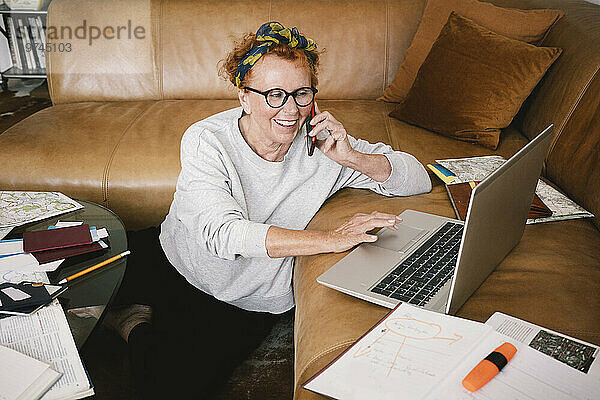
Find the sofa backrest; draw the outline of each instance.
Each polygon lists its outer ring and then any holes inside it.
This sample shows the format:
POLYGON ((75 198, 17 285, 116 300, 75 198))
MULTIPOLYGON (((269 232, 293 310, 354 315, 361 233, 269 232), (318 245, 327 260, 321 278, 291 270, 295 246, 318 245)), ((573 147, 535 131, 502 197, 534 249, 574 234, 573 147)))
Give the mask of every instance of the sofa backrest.
MULTIPOLYGON (((71 52, 49 52, 48 57, 48 78, 51 97, 54 104, 83 101, 186 99, 229 99, 237 97, 232 85, 217 76, 217 62, 225 57, 235 39, 247 32, 254 32, 264 22, 275 20, 287 26, 298 26, 300 31, 316 41, 320 49, 327 49, 321 59, 319 95, 328 99, 373 99, 379 96, 391 81, 418 26, 425 0, 313 0, 303 1, 277 0, 237 1, 191 0, 54 0, 49 8, 47 25, 58 28, 69 26, 73 28, 84 26, 102 29, 127 25, 130 19, 133 26, 142 26, 146 34, 144 40, 98 38, 90 44, 89 37, 81 39, 71 36, 71 52)), ((115 33, 109 30, 109 37, 115 33)))
MULTIPOLYGON (((47 27, 87 27, 87 37, 47 41, 70 43, 71 51, 50 50, 47 57, 49 91, 54 104, 85 101, 113 101, 179 99, 232 99, 236 96, 231 84, 217 77, 217 64, 232 46, 232 39, 256 30, 265 21, 276 20, 288 26, 298 26, 301 32, 314 39, 321 49, 327 49, 321 60, 319 94, 322 99, 375 99, 391 83, 418 26, 426 0, 310 0, 302 1, 280 0, 54 0, 49 7, 47 27), (91 39, 92 26, 112 37, 117 29, 129 25, 144 28, 143 39, 131 39, 131 28, 119 39, 91 39)), ((517 126, 530 139, 552 121, 555 125, 555 136, 543 173, 576 201, 596 215, 595 223, 600 229, 600 121, 600 6, 581 0, 491 0, 496 5, 523 9, 542 8, 564 9, 566 15, 554 25, 541 45, 562 47, 563 52, 526 102, 517 118, 517 126)))
POLYGON ((498 6, 521 8, 552 8, 561 9, 566 13, 551 29, 541 45, 559 47, 563 49, 561 56, 553 65, 522 108, 518 117, 520 130, 531 139, 551 122, 555 124, 554 139, 546 159, 544 175, 557 185, 575 201, 597 216, 593 221, 600 230, 600 6, 584 1, 574 0, 493 0, 498 6))

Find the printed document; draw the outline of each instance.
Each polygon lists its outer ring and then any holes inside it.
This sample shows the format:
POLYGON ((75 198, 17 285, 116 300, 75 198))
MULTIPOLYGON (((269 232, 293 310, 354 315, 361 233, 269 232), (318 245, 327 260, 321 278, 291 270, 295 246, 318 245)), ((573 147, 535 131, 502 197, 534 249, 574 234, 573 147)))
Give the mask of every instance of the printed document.
POLYGON ((494 328, 496 331, 506 335, 581 372, 595 377, 600 379, 600 362, 597 360, 600 355, 600 349, 594 345, 550 330, 502 313, 496 311, 485 323, 494 328))
MULTIPOLYGON (((54 300, 52 304, 29 316, 18 316, 0 319, 0 344, 48 364, 55 370, 63 374, 58 380, 41 399, 45 400, 76 399, 87 397, 94 394, 94 392, 80 357, 62 307, 58 301, 54 300)), ((45 273, 36 272, 9 277, 4 276, 1 280, 35 280, 49 283, 45 273)))
POLYGON ((0 345, 0 399, 5 400, 15 400, 35 398, 39 398, 60 378, 61 374, 51 369, 49 365, 40 361, 6 347, 0 345))
POLYGON ((303 388, 337 399, 441 399, 537 399, 541 400, 556 399, 592 400, 600 398, 600 381, 593 379, 504 335, 497 332, 489 325, 437 313, 402 303, 336 359, 304 384, 303 388), (462 380, 477 364, 504 342, 510 342, 519 350, 504 369, 483 388, 473 394, 462 387, 462 380))

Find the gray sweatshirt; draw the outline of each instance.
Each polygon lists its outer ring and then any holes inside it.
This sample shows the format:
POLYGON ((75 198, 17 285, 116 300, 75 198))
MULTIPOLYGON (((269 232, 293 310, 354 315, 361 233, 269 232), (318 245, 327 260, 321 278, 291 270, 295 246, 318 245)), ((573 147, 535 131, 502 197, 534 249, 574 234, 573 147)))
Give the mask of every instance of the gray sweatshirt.
POLYGON ((271 162, 259 157, 247 144, 237 126, 243 110, 239 107, 215 115, 191 125, 184 133, 181 144, 181 169, 170 211, 161 226, 160 242, 169 261, 192 285, 220 300, 247 310, 281 314, 294 306, 292 286, 293 257, 273 258, 268 257, 265 243, 268 228, 272 225, 290 229, 304 229, 326 200, 340 189, 348 187, 369 189, 386 196, 406 196, 431 191, 431 182, 423 166, 411 155, 393 150, 390 146, 380 143, 375 144, 349 137, 352 147, 361 152, 385 154, 393 168, 387 181, 379 183, 356 171, 338 164, 316 149, 312 157, 307 156, 304 127, 297 135, 283 161, 271 162))

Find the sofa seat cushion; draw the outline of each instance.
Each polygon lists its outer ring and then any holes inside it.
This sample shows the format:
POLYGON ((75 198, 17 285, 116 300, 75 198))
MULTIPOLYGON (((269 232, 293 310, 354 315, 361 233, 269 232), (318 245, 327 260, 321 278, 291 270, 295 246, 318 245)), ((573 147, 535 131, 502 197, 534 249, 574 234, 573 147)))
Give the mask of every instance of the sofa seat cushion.
POLYGON ((93 201, 111 209, 121 217, 129 230, 160 224, 167 213, 171 202, 180 168, 179 151, 181 137, 189 125, 218 112, 238 106, 240 102, 232 100, 164 100, 159 101, 103 102, 89 102, 61 104, 43 110, 29 117, 0 134, 0 146, 2 153, 0 160, 0 187, 4 190, 44 190, 59 191, 71 197, 93 201))
POLYGON ((0 160, 0 186, 4 190, 52 190, 61 191, 70 196, 89 200, 99 203, 104 203, 103 184, 106 164, 120 138, 137 115, 143 112, 149 104, 144 102, 131 102, 125 107, 118 103, 100 103, 90 102, 49 107, 30 116, 0 134, 0 146, 2 153, 0 160))
MULTIPOLYGON (((522 240, 458 312, 458 316, 483 322, 495 312, 500 311, 593 343, 600 343, 600 299, 596 294, 600 289, 600 270, 597 263, 600 258, 600 233, 589 220, 572 220, 527 226, 522 240)), ((331 361, 387 313, 388 309, 353 297, 318 284, 316 278, 349 252, 295 258, 294 289, 296 303, 295 334, 295 400, 321 398, 313 393, 301 388, 301 384, 331 361)), ((310 223, 307 229, 324 230, 333 229, 357 212, 379 211, 398 214, 407 208, 454 218, 454 213, 444 186, 437 178, 432 177, 434 187, 430 193, 416 196, 388 198, 366 190, 346 189, 339 192, 327 201, 310 223)), ((498 150, 494 152, 476 145, 450 139, 391 119, 387 121, 393 147, 410 152, 426 163, 436 159, 496 154, 509 157, 528 141, 514 129, 505 130, 498 150)))

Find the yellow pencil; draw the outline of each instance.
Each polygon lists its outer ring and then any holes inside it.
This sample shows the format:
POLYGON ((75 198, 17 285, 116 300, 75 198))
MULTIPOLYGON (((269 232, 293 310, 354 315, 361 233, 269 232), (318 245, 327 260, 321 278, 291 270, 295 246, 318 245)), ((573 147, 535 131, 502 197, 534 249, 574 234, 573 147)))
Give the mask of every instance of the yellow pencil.
POLYGON ((88 268, 72 275, 66 278, 61 280, 58 284, 63 284, 74 279, 90 272, 110 263, 122 258, 132 253, 128 250, 126 251, 106 260, 88 268))

